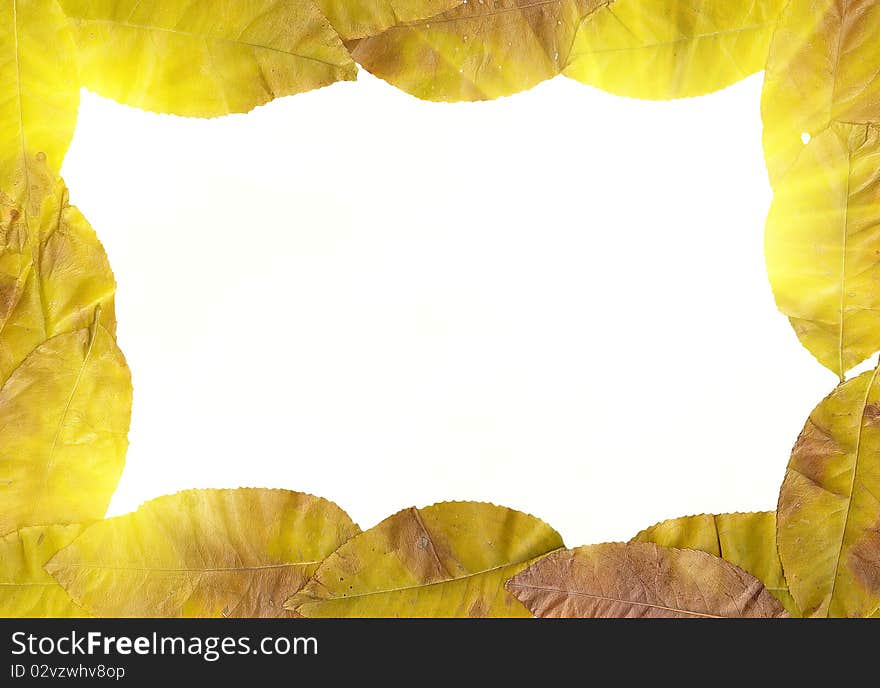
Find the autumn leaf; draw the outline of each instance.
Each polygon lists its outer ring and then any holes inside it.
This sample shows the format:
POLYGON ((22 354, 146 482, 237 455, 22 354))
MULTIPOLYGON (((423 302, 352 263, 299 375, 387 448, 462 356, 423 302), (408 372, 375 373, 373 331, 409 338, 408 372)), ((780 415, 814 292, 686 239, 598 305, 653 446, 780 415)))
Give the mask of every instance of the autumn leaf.
POLYGON ((880 128, 871 126, 834 124, 810 141, 783 179, 778 184, 766 228, 765 249, 768 272, 778 306, 789 318, 801 342, 822 364, 842 377, 850 369, 880 349, 880 222, 880 128))
POLYGON ((667 99, 703 95, 730 85, 764 68, 773 31, 786 0, 725 0, 618 0, 605 6, 582 22, 574 38, 564 71, 567 76, 616 94, 647 99, 667 99))
POLYGON ((804 133, 815 138, 834 122, 856 124, 880 123, 880 62, 877 58, 877 47, 880 43, 880 4, 875 0, 814 0, 789 2, 782 14, 769 50, 762 104, 765 155, 770 176, 775 186, 802 153, 804 133))
POLYGON ((439 101, 486 100, 525 90, 560 73, 564 66, 578 27, 586 17, 609 0, 472 0, 438 16, 397 25, 378 35, 360 41, 352 47, 352 55, 365 69, 409 93, 423 99, 439 101))
POLYGON ((22 163, 32 153, 41 152, 47 157, 52 170, 59 170, 74 130, 79 102, 79 86, 73 37, 66 18, 55 0, 8 0, 0 4, 0 142, 0 188, 9 193, 13 181, 23 175, 22 163))
POLYGON ((560 536, 545 523, 536 518, 514 510, 478 502, 447 502, 420 509, 412 508, 401 511, 349 541, 323 563, 306 586, 284 604, 307 617, 488 617, 524 616, 524 610, 503 589, 504 581, 537 557, 563 546, 560 536))
POLYGON ((462 4, 468 0, 317 0, 317 3, 336 31, 346 40, 355 39, 374 35, 393 25, 428 18, 462 4))
POLYGON ((863 617, 880 611, 880 463, 880 387, 877 383, 878 370, 865 373, 841 385, 816 407, 806 424, 793 450, 780 494, 777 512, 779 553, 792 595, 805 616, 863 617))
POLYGON ((57 335, 40 345, 14 370, 0 390, 0 535, 28 526, 90 521, 103 517, 123 468, 131 406, 131 379, 126 363, 113 338, 102 325, 94 323, 92 327, 57 335))
POLYGON ((698 95, 719 89, 763 69, 774 24, 784 0, 720 3, 707 0, 506 0, 474 0, 437 16, 395 25, 383 33, 358 42, 353 48, 353 57, 369 71, 412 94, 428 100, 484 100, 519 92, 560 73, 614 93, 643 98, 673 98, 698 95))
POLYGON ((102 326, 112 334, 115 329, 114 301, 115 281, 104 251, 94 232, 80 212, 68 203, 68 192, 62 180, 54 175, 48 167, 43 155, 28 159, 20 186, 0 190, 0 385, 4 382, 18 365, 39 345, 55 335, 91 326, 98 307, 102 326))
POLYGON ((317 88, 339 80, 356 78, 356 68, 337 34, 312 0, 249 0, 241 2, 185 2, 181 0, 157 0, 147 3, 136 0, 59 0, 74 26, 83 85, 99 93, 138 108, 189 116, 208 117, 248 111, 275 98, 317 88))
POLYGON ((783 604, 787 611, 795 617, 799 614, 787 586, 777 551, 776 538, 776 512, 754 512, 688 516, 664 521, 642 531, 632 539, 636 542, 651 542, 665 547, 699 550, 720 558, 740 568, 760 580, 766 589, 783 604))
POLYGON ((756 578, 723 560, 698 550, 665 548, 651 543, 601 544, 559 551, 539 560, 507 582, 507 588, 537 617, 607 618, 612 617, 667 617, 690 618, 725 617, 784 617, 788 615, 781 605, 756 578))
POLYGON ((142 505, 136 512, 96 523, 50 561, 46 568, 75 601, 97 616, 202 617, 271 617, 292 616, 281 607, 285 596, 301 587, 325 557, 360 530, 338 506, 321 498, 284 490, 246 488, 233 490, 192 490, 158 498, 142 505))
POLYGON ((43 568, 47 561, 61 549, 69 544, 81 533, 83 525, 51 525, 25 528, 8 534, 0 539, 0 616, 5 618, 48 617, 80 617, 87 616, 85 611, 74 603, 63 589, 43 568))

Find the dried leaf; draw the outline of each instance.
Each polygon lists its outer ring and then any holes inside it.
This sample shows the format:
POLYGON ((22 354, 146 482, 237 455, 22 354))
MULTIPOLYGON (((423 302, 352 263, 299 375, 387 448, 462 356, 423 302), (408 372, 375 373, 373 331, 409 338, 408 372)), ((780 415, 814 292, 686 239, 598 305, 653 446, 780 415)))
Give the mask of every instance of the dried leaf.
POLYGON ((524 616, 524 611, 503 589, 504 581, 537 557, 563 546, 560 536, 544 522, 523 513, 485 503, 467 502, 445 502, 421 509, 412 508, 401 511, 348 542, 322 564, 308 584, 284 605, 308 617, 491 617, 524 616))
POLYGON ((11 618, 41 617, 70 618, 87 616, 86 612, 72 601, 65 591, 43 568, 47 561, 61 549, 69 544, 81 533, 83 525, 51 525, 47 526, 24 528, 0 538, 0 617, 11 618))
POLYGON ((55 0, 10 0, 0 3, 0 142, 0 188, 9 192, 11 181, 22 173, 21 164, 29 152, 44 152, 53 170, 59 170, 74 131, 79 103, 79 86, 73 37, 66 18, 55 0))
POLYGON ((723 559, 747 572, 760 580, 767 590, 783 604, 788 612, 794 616, 799 615, 785 580, 776 545, 776 512, 755 512, 689 516, 664 521, 642 531, 632 539, 637 542, 651 542, 666 547, 699 550, 723 559))
POLYGON ((721 559, 697 550, 683 550, 661 547, 652 543, 609 543, 556 552, 540 560, 508 581, 507 588, 537 617, 607 618, 612 617, 668 617, 691 618, 720 617, 783 617, 788 615, 781 605, 756 578, 721 559))
POLYGON ((409 93, 427 100, 448 101, 492 99, 527 89, 560 73, 566 63, 569 50, 579 26, 585 17, 610 0, 472 0, 467 3, 435 17, 394 26, 379 35, 362 40, 353 47, 352 55, 367 70, 409 93))
POLYGON ((788 316, 801 342, 824 366, 841 375, 880 349, 880 238, 880 127, 834 124, 809 142, 784 178, 778 183, 766 230, 765 249, 768 272, 778 307, 788 316))
POLYGON ((771 178, 775 187, 803 150, 802 134, 816 137, 833 122, 860 124, 880 123, 880 63, 877 59, 877 47, 880 43, 880 4, 874 0, 814 0, 789 2, 780 17, 778 27, 770 46, 762 102, 765 154, 771 178))
POLYGON ((149 501, 133 513, 93 524, 71 545, 54 557, 46 567, 76 602, 98 616, 203 617, 276 617, 292 615, 281 607, 285 596, 303 585, 324 558, 360 530, 334 503, 306 494, 272 489, 240 489, 236 490, 191 490, 149 501))
POLYGON ((316 0, 318 4, 337 32, 346 40, 355 39, 374 35, 393 25, 414 21, 430 17, 462 4, 467 0, 316 0))
POLYGON ((122 103, 154 111, 204 117, 247 111, 278 97, 305 91, 356 76, 356 67, 335 31, 312 0, 281 2, 274 0, 253 0, 192 3, 181 0, 157 0, 147 3, 136 0, 60 0, 75 29, 83 85, 122 103))
POLYGON ((863 617, 880 611, 880 463, 880 387, 877 383, 878 371, 873 370, 842 384, 813 411, 793 450, 780 494, 777 513, 779 554, 793 597, 805 616, 863 617))
POLYGON ((753 2, 719 3, 706 0, 617 0, 474 0, 438 16, 393 26, 380 35, 358 42, 353 51, 354 58, 369 71, 416 96, 430 100, 483 100, 516 93, 561 73, 611 92, 642 98, 672 98, 702 94, 722 88, 764 68, 771 33, 784 0, 753 2))
POLYGON ((615 94, 648 99, 667 99, 701 95, 726 87, 764 68, 771 38, 779 14, 787 0, 730 1, 706 0, 618 0, 598 11, 581 24, 572 45, 564 73, 568 76, 615 94))
POLYGON ((96 309, 100 307, 100 322, 111 334, 115 329, 114 301, 115 281, 104 251, 94 232, 80 212, 68 204, 68 193, 63 181, 50 171, 43 156, 28 161, 22 185, 7 193, 0 191, 0 386, 37 346, 55 335, 90 326, 96 309))
POLYGON ((0 505, 0 535, 28 526, 91 521, 103 516, 123 468, 131 406, 131 381, 127 365, 112 336, 99 324, 53 337, 36 348, 11 375, 0 390, 0 505))

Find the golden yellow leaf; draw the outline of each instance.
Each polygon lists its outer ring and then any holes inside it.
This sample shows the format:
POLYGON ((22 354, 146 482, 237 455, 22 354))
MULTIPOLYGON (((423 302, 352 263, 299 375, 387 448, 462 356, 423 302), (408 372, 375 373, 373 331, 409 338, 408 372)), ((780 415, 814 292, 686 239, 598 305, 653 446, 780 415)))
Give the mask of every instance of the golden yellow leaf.
POLYGON ((306 617, 491 617, 526 616, 525 611, 503 590, 504 581, 537 557, 563 546, 560 536, 544 522, 527 514, 485 503, 467 502, 447 502, 420 509, 412 508, 401 511, 349 541, 323 563, 306 586, 284 604, 306 617))
POLYGON ((799 156, 803 148, 802 134, 817 136, 833 122, 863 124, 880 122, 880 62, 876 57, 880 42, 880 4, 874 0, 802 0, 788 3, 782 14, 769 50, 762 103, 765 155, 772 182, 775 186, 799 156))
POLYGON ((801 342, 824 366, 841 375, 880 349, 880 153, 880 128, 866 125, 834 124, 810 141, 792 167, 777 185, 765 235, 765 250, 768 272, 778 307, 788 316, 801 342))
POLYGON ((77 537, 84 527, 80 525, 52 525, 25 528, 8 534, 0 539, 0 617, 13 618, 38 617, 80 617, 89 615, 72 601, 65 591, 43 568, 48 560, 77 537))
POLYGON ((617 0, 598 11, 581 24, 573 42, 564 72, 568 76, 615 94, 648 99, 667 99, 701 95, 726 87, 764 68, 771 37, 785 0, 617 0))
POLYGON ((317 0, 318 4, 337 32, 346 40, 355 39, 374 35, 393 25, 413 21, 430 17, 462 4, 466 0, 317 0))
POLYGON ((233 490, 190 490, 148 501, 135 512, 93 524, 71 545, 54 557, 46 567, 74 600, 97 616, 204 617, 275 617, 292 615, 281 607, 285 596, 303 585, 324 558, 360 530, 334 503, 310 495, 282 490, 248 488, 233 490))
POLYGON ((398 87, 420 98, 439 101, 486 100, 525 90, 560 73, 564 66, 576 32, 585 17, 610 0, 472 0, 436 17, 396 25, 378 35, 359 41, 353 48, 352 55, 367 70, 398 87))
POLYGON ((66 18, 55 0, 6 0, 0 4, 0 143, 0 188, 9 192, 10 181, 21 173, 21 164, 29 153, 43 152, 54 171, 59 170, 74 130, 79 102, 79 86, 73 38, 66 18))
POLYGON ((696 618, 729 617, 784 617, 788 615, 780 604, 756 578, 723 560, 698 550, 665 548, 651 543, 601 544, 556 552, 538 561, 508 581, 507 587, 535 616, 560 618, 661 617, 696 618))
POLYGON ((131 382, 128 367, 112 336, 96 322, 90 327, 55 336, 37 347, 8 378, 0 391, 0 536, 25 526, 74 523, 95 520, 103 516, 123 468, 131 406, 131 382))
POLYGON ((247 111, 278 97, 297 93, 356 76, 356 68, 336 32, 312 0, 281 2, 274 0, 223 1, 194 3, 181 0, 157 0, 149 3, 136 0, 60 0, 74 27, 83 84, 92 90, 126 104, 154 111, 204 117, 247 111))
POLYGON ((779 553, 792 595, 805 616, 863 617, 880 611, 880 436, 880 387, 875 369, 841 385, 815 408, 794 447, 780 494, 777 512, 779 553))
POLYGON ((788 612, 794 616, 799 615, 785 580, 776 545, 776 512, 754 512, 688 516, 664 521, 642 531, 632 539, 637 542, 652 542, 658 545, 680 549, 695 549, 719 557, 740 568, 760 580, 767 590, 782 603, 788 612))
POLYGON ((100 323, 112 334, 115 329, 114 303, 115 281, 104 251, 94 232, 80 212, 68 203, 68 194, 64 183, 49 170, 42 155, 21 166, 26 172, 11 190, 0 189, 0 386, 15 368, 40 344, 58 334, 88 327, 94 318, 95 309, 100 307, 100 323))

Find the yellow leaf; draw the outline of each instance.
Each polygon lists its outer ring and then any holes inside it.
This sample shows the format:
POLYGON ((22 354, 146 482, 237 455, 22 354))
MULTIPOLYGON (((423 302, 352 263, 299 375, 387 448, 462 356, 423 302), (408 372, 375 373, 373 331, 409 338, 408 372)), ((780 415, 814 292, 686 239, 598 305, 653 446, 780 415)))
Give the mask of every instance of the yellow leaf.
POLYGON ((766 228, 765 249, 768 272, 778 307, 788 316, 801 342, 824 366, 841 375, 880 349, 880 247, 880 128, 863 125, 834 124, 810 141, 794 164, 778 184, 766 228))
POLYGON ((805 616, 863 617, 880 610, 880 460, 880 388, 875 369, 841 385, 815 408, 794 447, 780 494, 777 512, 779 553, 792 595, 805 616))
POLYGON ((780 16, 778 28, 770 45, 762 104, 765 154, 771 178, 775 186, 803 150, 802 134, 817 136, 833 122, 863 124, 880 122, 880 66, 877 59, 877 51, 880 44, 880 4, 874 0, 802 0, 790 2, 780 16))
POLYGON ((80 525, 51 525, 25 528, 8 534, 0 539, 0 617, 13 618, 80 617, 87 616, 86 612, 72 601, 65 591, 43 568, 48 560, 77 537, 84 527, 80 525))
POLYGON ((354 39, 374 35, 393 25, 413 21, 430 17, 462 4, 464 0, 317 0, 318 4, 337 32, 346 40, 354 39))
POLYGON ((689 516, 664 521, 642 531, 632 539, 637 542, 651 542, 666 547, 699 550, 723 559, 745 571, 760 580, 767 590, 782 603, 790 614, 798 616, 797 610, 784 577, 776 546, 776 512, 755 512, 689 516))
POLYGON ((771 36, 779 14, 786 0, 619 0, 603 8, 583 22, 576 34, 564 72, 568 76, 615 94, 648 99, 667 99, 701 95, 726 87, 764 68, 771 36))
POLYGON ((491 617, 528 616, 503 587, 504 581, 537 557, 563 546, 560 536, 544 522, 523 513, 489 504, 472 502, 447 502, 420 509, 412 508, 401 511, 348 542, 326 560, 303 589, 287 601, 286 607, 308 617, 491 617))
POLYGON ((579 26, 587 16, 610 0, 471 0, 469 2, 435 17, 397 25, 378 35, 360 41, 353 48, 353 56, 366 69, 396 86, 420 98, 439 101, 486 100, 525 90, 560 73, 565 65, 569 50, 579 26))
POLYGON ((89 521, 102 517, 118 481, 124 462, 131 405, 131 381, 126 363, 113 338, 101 325, 90 327, 56 336, 37 347, 10 376, 0 390, 0 535, 28 526, 89 521))
POLYGON ((508 581, 507 587, 535 616, 560 618, 665 617, 690 618, 736 617, 788 617, 780 603, 753 576, 721 559, 697 550, 664 548, 654 543, 601 544, 556 552, 538 561, 508 581))
POLYGON ((43 155, 21 167, 28 173, 22 176, 22 185, 8 192, 0 189, 0 386, 15 368, 40 344, 58 334, 88 327, 93 320, 96 308, 100 307, 100 322, 111 334, 115 329, 114 303, 115 281, 105 253, 92 228, 77 209, 69 205, 66 186, 47 168, 43 155))
POLYGON ((203 118, 247 111, 278 97, 297 93, 356 76, 356 68, 339 37, 312 0, 281 2, 274 0, 223 1, 194 3, 175 0, 144 2, 137 0, 60 0, 74 26, 82 80, 86 87, 123 103, 149 110, 203 118))
POLYGON ((281 607, 285 596, 301 587, 325 557, 360 530, 338 506, 324 499, 285 490, 239 489, 235 490, 192 490, 158 498, 142 505, 136 512, 98 522, 87 529, 76 541, 53 558, 46 568, 77 602, 97 616, 204 617, 269 617, 292 616, 281 607))
POLYGON ((66 18, 55 0, 6 0, 0 4, 0 143, 0 188, 8 192, 11 180, 21 174, 21 164, 28 152, 41 152, 46 155, 53 170, 59 170, 74 130, 79 102, 79 87, 73 38, 66 18))

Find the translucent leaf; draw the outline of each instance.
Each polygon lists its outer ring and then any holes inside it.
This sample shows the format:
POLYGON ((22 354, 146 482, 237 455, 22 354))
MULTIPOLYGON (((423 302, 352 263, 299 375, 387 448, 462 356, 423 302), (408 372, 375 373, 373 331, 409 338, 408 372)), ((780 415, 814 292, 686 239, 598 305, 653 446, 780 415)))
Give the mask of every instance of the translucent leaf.
POLYGON ((764 68, 770 41, 779 13, 787 0, 617 0, 598 11, 581 24, 572 45, 564 73, 568 76, 615 94, 648 99, 666 99, 701 95, 726 87, 764 68))
POLYGON ((14 370, 0 390, 0 535, 25 526, 83 522, 103 517, 123 468, 131 406, 131 379, 125 361, 112 336, 100 324, 53 337, 39 346, 14 370))
POLYGON ((382 34, 356 43, 352 55, 366 69, 408 92, 429 100, 485 100, 522 91, 561 73, 614 93, 644 98, 671 98, 701 94, 722 88, 763 68, 774 23, 784 0, 724 3, 701 0, 617 0, 472 0, 441 15, 391 27, 382 34))
POLYGON ((787 615, 780 603, 753 576, 721 559, 697 550, 664 548, 652 543, 609 543, 556 552, 538 561, 508 581, 507 588, 537 617, 607 618, 614 617, 667 617, 690 618, 725 617, 783 617, 787 615))
POLYGON ((765 249, 768 272, 778 307, 788 316, 801 342, 822 364, 841 375, 880 349, 880 217, 880 128, 858 125, 834 124, 809 142, 784 178, 778 183, 766 230, 765 249))
POLYGON ((338 506, 324 499, 285 490, 239 489, 235 490, 192 490, 158 498, 142 505, 136 512, 98 522, 87 529, 76 541, 53 558, 46 568, 77 602, 97 616, 202 617, 269 617, 292 616, 281 607, 285 596, 303 585, 325 557, 360 530, 338 506))
POLYGON ((0 617, 9 618, 41 617, 66 618, 87 616, 86 612, 72 601, 65 591, 43 568, 48 560, 77 537, 84 527, 80 525, 52 525, 26 528, 10 533, 0 539, 0 617))
POLYGON ((802 135, 817 136, 833 122, 864 124, 880 122, 880 61, 876 58, 880 39, 880 4, 874 0, 817 0, 805 1, 790 1, 780 17, 778 28, 770 46, 762 103, 765 153, 771 178, 775 185, 799 156, 803 148, 802 135))
POLYGON ((74 26, 83 83, 88 88, 126 104, 154 111, 205 117, 248 111, 271 100, 355 77, 356 68, 337 34, 312 0, 281 2, 274 0, 223 1, 194 3, 181 0, 60 0, 74 26))
POLYGON ((323 563, 309 583, 284 605, 308 617, 460 617, 525 616, 525 611, 503 590, 504 581, 537 557, 563 546, 560 536, 545 523, 534 517, 506 508, 475 502, 447 502, 420 509, 412 508, 401 511, 349 541, 323 563))
POLYGON ((46 155, 53 170, 59 170, 74 130, 79 102, 79 87, 73 38, 66 18, 55 0, 6 0, 0 4, 0 143, 0 189, 9 190, 10 181, 22 172, 21 165, 27 154, 41 152, 46 155))
POLYGON ((115 281, 103 248, 89 224, 77 209, 69 205, 66 186, 47 168, 44 155, 27 162, 27 174, 21 174, 11 189, 0 190, 0 385, 37 346, 53 336, 89 326, 94 318, 96 308, 100 307, 100 322, 111 334, 115 329, 114 303, 115 281))
POLYGON ((875 369, 841 385, 813 411, 793 450, 780 494, 777 513, 779 553, 793 597, 805 616, 831 616, 854 617, 868 616, 880 610, 880 463, 880 387, 875 369))
POLYGON ((784 577, 776 546, 776 512, 755 512, 688 516, 664 521, 642 531, 632 539, 638 542, 651 542, 666 547, 699 550, 723 559, 747 572, 760 580, 767 590, 782 603, 790 614, 798 616, 797 610, 784 577))
POLYGON ((343 39, 349 40, 374 35, 393 25, 431 17, 461 4, 464 0, 317 0, 318 4, 333 26, 343 39))
POLYGON ((465 4, 435 17, 393 26, 383 33, 360 41, 353 48, 353 56, 367 70, 417 97, 430 100, 449 101, 490 99, 524 90, 560 73, 564 66, 577 29, 586 16, 608 1, 601 0, 471 0, 465 4))

